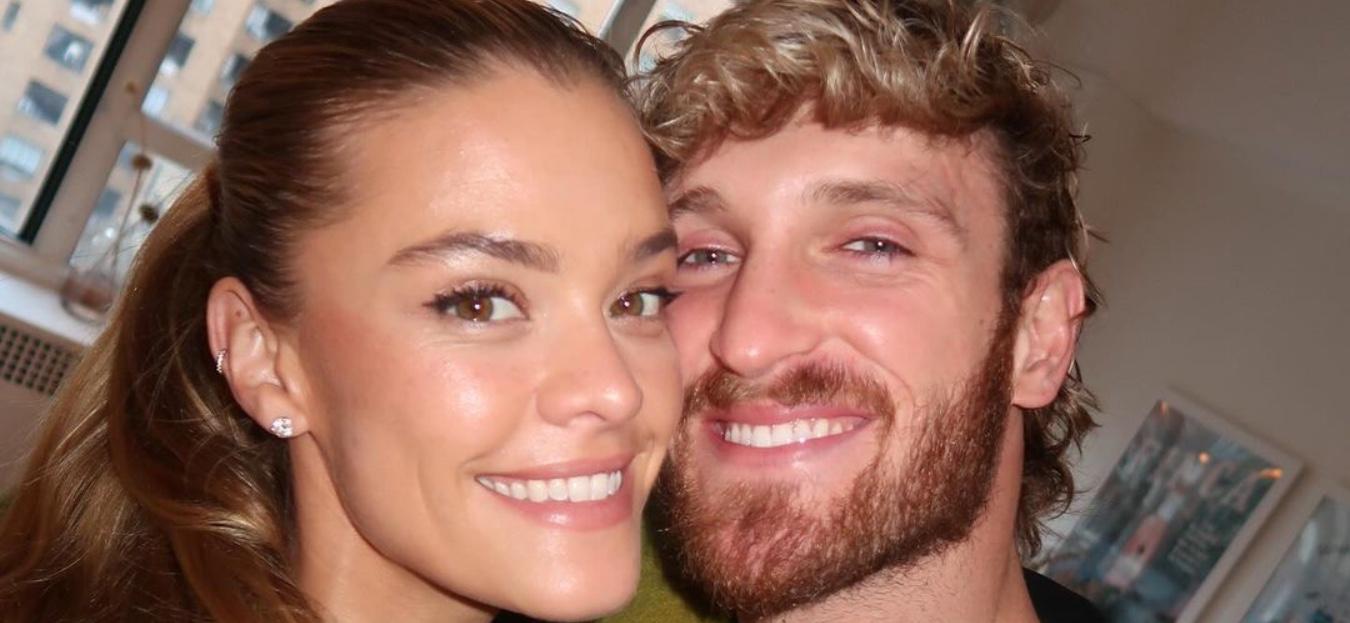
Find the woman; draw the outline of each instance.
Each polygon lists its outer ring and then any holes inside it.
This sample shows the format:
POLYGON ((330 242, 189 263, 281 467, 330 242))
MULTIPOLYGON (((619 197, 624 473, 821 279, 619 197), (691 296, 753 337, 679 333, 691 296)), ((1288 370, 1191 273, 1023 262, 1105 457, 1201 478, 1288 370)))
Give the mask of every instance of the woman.
POLYGON ((604 45, 527 0, 346 0, 326 9, 260 52, 229 98, 215 160, 189 188, 147 241, 115 317, 53 406, 25 479, 0 530, 0 620, 477 621, 503 608, 546 619, 588 619, 615 610, 630 598, 637 578, 639 515, 680 408, 674 351, 659 315, 674 268, 673 241, 650 156, 622 93, 622 63, 604 45))

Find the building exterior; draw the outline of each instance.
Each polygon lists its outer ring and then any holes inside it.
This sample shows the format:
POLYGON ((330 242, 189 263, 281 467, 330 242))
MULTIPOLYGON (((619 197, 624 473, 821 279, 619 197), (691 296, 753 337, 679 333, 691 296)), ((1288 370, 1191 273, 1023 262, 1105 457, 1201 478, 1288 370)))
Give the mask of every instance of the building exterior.
MULTIPOLYGON (((0 236, 14 236, 22 229, 53 160, 63 141, 129 0, 0 0, 0 236)), ((142 114, 201 145, 206 153, 219 126, 227 93, 260 48, 333 0, 191 0, 150 85, 109 85, 103 97, 138 97, 142 114)), ((199 163, 175 163, 156 155, 155 146, 127 142, 96 203, 70 263, 85 269, 106 259, 114 242, 129 257, 154 222, 142 218, 148 208, 163 210, 199 163), (151 160, 137 185, 136 154, 144 152, 151 160)), ((648 24, 664 19, 703 20, 725 6, 727 0, 656 0, 648 24)), ((617 5, 616 0, 547 0, 552 6, 575 17, 594 32, 602 29, 617 5)))

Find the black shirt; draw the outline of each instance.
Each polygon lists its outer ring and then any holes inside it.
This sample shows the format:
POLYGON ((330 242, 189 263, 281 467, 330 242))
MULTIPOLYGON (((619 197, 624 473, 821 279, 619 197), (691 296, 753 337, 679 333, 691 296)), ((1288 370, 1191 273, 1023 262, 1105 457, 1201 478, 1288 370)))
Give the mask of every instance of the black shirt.
POLYGON ((1093 604, 1083 597, 1048 578, 1028 569, 1024 569, 1024 579, 1037 616, 1042 623, 1105 623, 1105 617, 1093 604))

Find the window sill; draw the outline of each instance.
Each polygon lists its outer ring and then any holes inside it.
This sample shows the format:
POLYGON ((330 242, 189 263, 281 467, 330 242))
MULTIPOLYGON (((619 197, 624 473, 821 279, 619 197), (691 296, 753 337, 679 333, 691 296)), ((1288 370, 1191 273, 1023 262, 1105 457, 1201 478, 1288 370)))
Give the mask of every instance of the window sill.
POLYGON ((45 332, 78 348, 83 348, 91 344, 103 327, 87 323, 76 318, 66 311, 55 289, 40 286, 6 272, 0 272, 0 316, 8 317, 45 332))

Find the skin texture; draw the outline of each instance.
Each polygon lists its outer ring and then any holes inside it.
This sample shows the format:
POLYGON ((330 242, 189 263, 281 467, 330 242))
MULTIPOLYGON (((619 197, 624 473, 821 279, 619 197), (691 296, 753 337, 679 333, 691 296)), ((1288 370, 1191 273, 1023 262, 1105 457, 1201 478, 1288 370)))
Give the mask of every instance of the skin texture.
POLYGON ((498 607, 559 621, 592 618, 624 606, 637 582, 640 513, 678 416, 681 390, 672 342, 659 312, 664 302, 655 290, 669 285, 674 270, 674 242, 652 163, 631 114, 612 92, 595 83, 556 83, 524 69, 502 68, 479 83, 423 93, 395 113, 344 132, 340 148, 356 185, 340 219, 301 238, 293 265, 302 301, 297 319, 268 320, 238 280, 222 280, 212 293, 210 320, 213 347, 230 348, 227 376, 241 405, 264 427, 278 417, 292 417, 297 435, 289 443, 295 483, 301 586, 334 621, 486 621, 498 607), (492 492, 475 480, 481 476, 522 476, 592 474, 617 461, 625 474, 620 507, 594 513, 556 505, 547 513, 492 492), (522 256, 519 246, 484 252, 483 238, 540 245, 522 256))
MULTIPOLYGON (((681 262, 676 285, 684 294, 667 310, 686 379, 696 379, 718 368, 752 386, 768 386, 804 366, 829 364, 881 383, 894 403, 894 423, 868 416, 853 405, 827 401, 790 407, 762 398, 728 409, 704 409, 688 414, 677 439, 675 471, 714 504, 730 491, 790 490, 795 519, 815 518, 827 526, 862 474, 876 464, 899 480, 934 462, 913 461, 925 425, 940 431, 962 430, 942 417, 969 417, 963 410, 933 409, 942 397, 958 396, 988 361, 1002 306, 1000 278, 1005 255, 1005 205, 990 137, 980 134, 959 141, 935 139, 903 128, 842 131, 800 121, 765 139, 727 142, 683 171, 667 189, 680 242, 681 262), (770 450, 727 445, 716 432, 722 418, 752 417, 787 422, 805 411, 813 417, 863 417, 865 424, 841 436, 770 450)), ((1034 621, 1013 540, 1021 466, 1022 409, 1041 407, 1053 399, 1071 362, 1083 300, 1082 278, 1066 261, 1044 270, 1011 313, 1002 355, 1008 366, 1002 393, 1003 433, 988 440, 995 447, 986 477, 989 491, 962 538, 915 560, 902 560, 851 585, 853 590, 823 593, 778 613, 740 605, 741 613, 788 620, 884 620, 1034 621)), ((724 558, 756 550, 736 540, 747 533, 725 535, 724 558)), ((912 502, 942 509, 944 501, 920 496, 912 502)), ((944 441, 975 443, 958 435, 944 441)))

